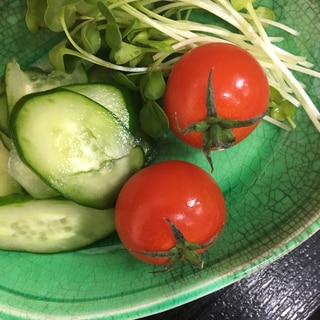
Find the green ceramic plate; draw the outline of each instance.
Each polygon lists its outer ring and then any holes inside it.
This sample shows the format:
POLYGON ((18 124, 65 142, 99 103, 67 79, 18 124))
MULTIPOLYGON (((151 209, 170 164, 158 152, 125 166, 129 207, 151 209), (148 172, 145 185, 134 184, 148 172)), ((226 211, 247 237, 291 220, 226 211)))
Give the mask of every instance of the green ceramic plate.
MULTIPOLYGON (((169 273, 152 273, 154 267, 139 262, 122 249, 116 236, 92 248, 71 253, 40 255, 0 251, 0 319, 128 319, 137 318, 168 309, 200 297, 232 283, 268 264, 296 247, 320 229, 320 135, 301 109, 295 118, 299 128, 288 133, 264 121, 250 137, 239 145, 228 150, 214 154, 215 171, 214 175, 225 195, 228 208, 228 222, 222 237, 213 248, 204 254, 205 268, 201 272, 183 263, 169 273)), ((26 67, 49 49, 54 42, 49 34, 31 35, 26 31, 24 23, 25 1, 10 0, 0 2, 0 74, 7 61, 14 57, 26 67)), ((315 70, 320 70, 320 0, 276 0, 273 5, 274 11, 281 21, 300 30, 300 39, 284 44, 294 51, 308 56, 310 61, 315 62, 315 70)), ((178 158, 185 159, 208 169, 202 153, 182 145, 169 134, 163 139, 159 159, 178 158)), ((316 105, 320 105, 320 81, 305 77, 304 81, 308 86, 308 92, 316 105)))

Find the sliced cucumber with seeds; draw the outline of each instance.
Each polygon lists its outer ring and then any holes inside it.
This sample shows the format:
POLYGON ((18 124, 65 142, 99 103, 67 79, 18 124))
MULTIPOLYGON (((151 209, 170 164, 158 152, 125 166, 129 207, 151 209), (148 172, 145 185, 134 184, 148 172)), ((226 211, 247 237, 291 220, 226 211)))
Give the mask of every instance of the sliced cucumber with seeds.
POLYGON ((38 68, 32 68, 26 71, 22 70, 17 62, 13 60, 6 65, 5 72, 5 88, 9 115, 17 101, 24 96, 31 93, 44 91, 65 85, 76 83, 86 83, 88 80, 86 72, 80 64, 71 74, 55 70, 49 73, 44 72, 38 68))
POLYGON ((90 83, 86 84, 76 84, 63 87, 64 88, 86 96, 107 108, 119 118, 135 137, 139 144, 143 149, 146 156, 146 163, 150 163, 154 159, 156 152, 156 147, 154 142, 151 138, 147 136, 139 129, 140 125, 139 119, 140 101, 131 90, 119 85, 100 83, 90 83))
POLYGON ((83 95, 67 90, 58 89, 35 94, 27 95, 19 101, 13 110, 10 120, 10 126, 13 142, 21 159, 35 172, 52 187, 68 198, 80 204, 96 208, 107 208, 113 206, 117 195, 124 182, 135 172, 144 165, 144 154, 141 148, 137 146, 134 138, 130 132, 114 114, 104 107, 83 95))
POLYGON ((124 87, 108 84, 91 83, 89 84, 79 84, 66 86, 65 88, 84 95, 102 105, 116 115, 125 125, 132 133, 136 132, 139 126, 139 117, 138 102, 133 93, 124 87))
POLYGON ((109 235, 115 230, 114 223, 114 214, 113 209, 109 209, 101 210, 85 207, 68 200, 36 200, 23 196, 10 196, 6 197, 0 197, 0 250, 24 251, 36 253, 51 253, 74 250, 93 243, 109 235))

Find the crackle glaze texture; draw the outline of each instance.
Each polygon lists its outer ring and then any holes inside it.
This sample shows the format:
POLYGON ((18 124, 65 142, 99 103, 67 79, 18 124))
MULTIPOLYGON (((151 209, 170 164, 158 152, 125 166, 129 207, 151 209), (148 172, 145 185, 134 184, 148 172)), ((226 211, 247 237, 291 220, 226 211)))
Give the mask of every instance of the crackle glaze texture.
POLYGON ((294 250, 266 267, 261 269, 233 284, 219 290, 204 297, 175 308, 171 310, 147 317, 142 320, 163 320, 170 319, 199 320, 257 320, 318 320, 320 313, 320 271, 319 267, 320 261, 320 249, 319 245, 320 237, 320 232, 317 233, 294 250))
MULTIPOLYGON (((5 320, 28 319, 135 319, 175 307, 204 296, 236 282, 276 260, 299 245, 320 229, 320 136, 301 108, 295 118, 298 128, 289 132, 280 129, 266 122, 262 122, 250 137, 238 145, 225 151, 212 154, 215 167, 213 175, 220 186, 226 199, 228 216, 224 233, 214 247, 204 254, 205 268, 200 271, 183 262, 169 273, 152 273, 158 269, 138 261, 122 248, 116 235, 92 247, 75 252, 50 255, 37 255, 24 253, 0 251, 0 318, 5 320)), ((26 30, 24 19, 26 5, 24 0, 0 1, 0 74, 4 69, 5 63, 14 58, 24 66, 28 66, 43 55, 58 40, 47 32, 35 36, 26 30)), ((284 45, 294 52, 307 56, 315 65, 316 70, 320 71, 320 0, 278 0, 262 2, 273 8, 278 20, 301 31, 301 35, 295 42, 288 38, 284 45)), ((158 161, 166 159, 184 159, 200 166, 211 172, 202 153, 180 143, 171 133, 167 132, 160 142, 158 161)), ((320 80, 303 77, 308 92, 315 105, 320 106, 320 80)), ((249 288, 251 284, 244 280, 243 285, 249 288)))

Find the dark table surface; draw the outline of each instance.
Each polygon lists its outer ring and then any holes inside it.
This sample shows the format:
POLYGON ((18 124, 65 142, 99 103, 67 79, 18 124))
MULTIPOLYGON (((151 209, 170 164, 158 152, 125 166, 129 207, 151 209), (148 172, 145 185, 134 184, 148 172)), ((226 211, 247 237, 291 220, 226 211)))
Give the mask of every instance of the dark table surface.
POLYGON ((320 320, 320 231, 294 250, 268 266, 241 280, 231 285, 202 298, 168 311, 144 318, 143 320, 166 320, 175 318, 177 320, 264 320, 320 320))

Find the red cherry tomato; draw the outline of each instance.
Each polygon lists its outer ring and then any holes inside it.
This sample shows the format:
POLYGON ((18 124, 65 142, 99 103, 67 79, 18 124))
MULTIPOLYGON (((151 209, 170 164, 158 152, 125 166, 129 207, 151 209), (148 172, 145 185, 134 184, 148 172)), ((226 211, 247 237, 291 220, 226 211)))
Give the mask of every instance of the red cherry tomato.
POLYGON ((201 268, 203 263, 198 254, 212 246, 221 234, 226 220, 226 207, 223 195, 218 185, 210 175, 198 166, 184 161, 176 160, 168 160, 147 167, 134 174, 124 185, 119 195, 115 208, 115 225, 120 239, 126 248, 137 258, 147 263, 165 265, 168 270, 177 262, 184 259, 201 268))
POLYGON ((169 77, 164 97, 164 109, 169 119, 170 126, 174 133, 184 142, 196 148, 202 149, 207 153, 211 150, 227 148, 240 142, 252 132, 266 112, 269 99, 269 87, 267 78, 262 68, 258 62, 250 53, 235 45, 224 43, 211 43, 196 47, 181 57, 174 67, 169 77), (220 121, 220 127, 216 124, 220 121))

